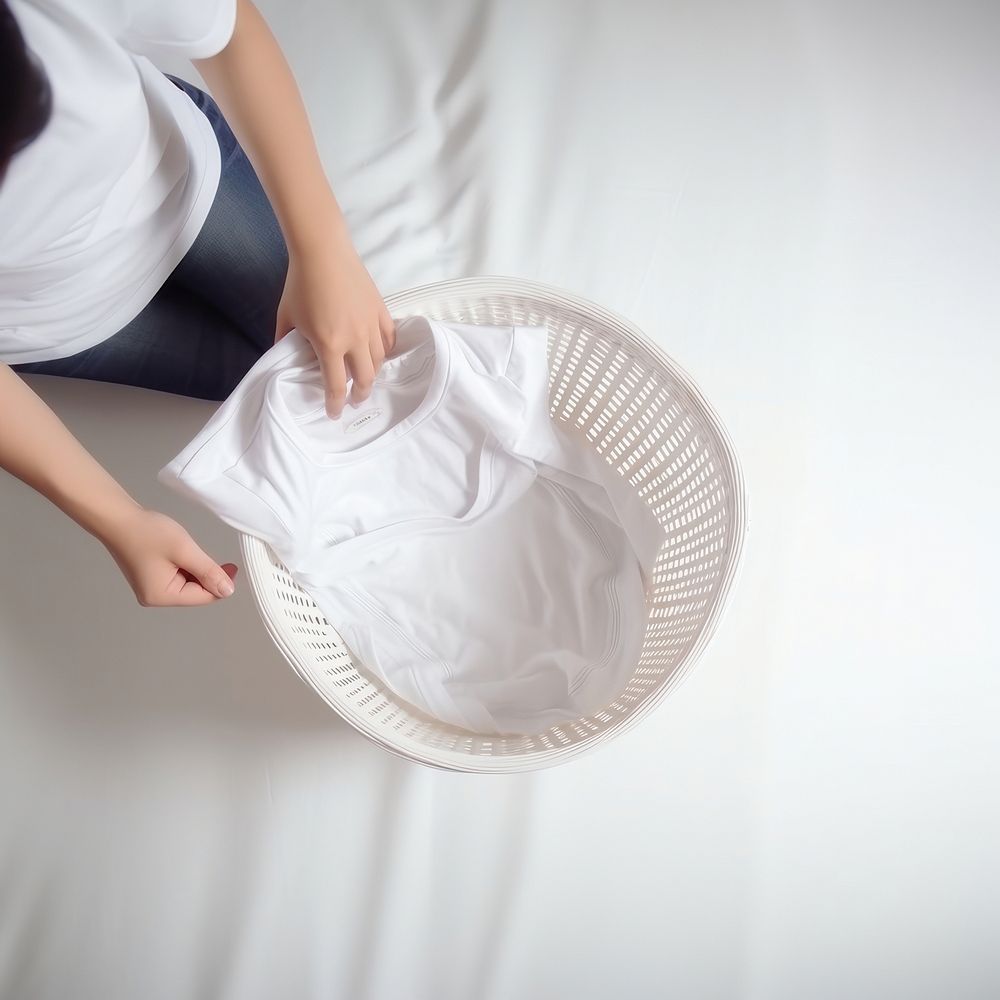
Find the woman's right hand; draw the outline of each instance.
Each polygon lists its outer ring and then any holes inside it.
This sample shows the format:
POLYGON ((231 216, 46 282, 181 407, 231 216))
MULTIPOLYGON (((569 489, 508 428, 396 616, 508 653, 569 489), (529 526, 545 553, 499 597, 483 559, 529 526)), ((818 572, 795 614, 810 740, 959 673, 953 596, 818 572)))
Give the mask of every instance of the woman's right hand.
POLYGON ((109 532, 102 540, 134 592, 139 604, 144 607, 208 605, 234 593, 233 582, 238 567, 232 563, 218 564, 202 550, 183 527, 167 515, 137 506, 116 522, 113 532, 109 532))
POLYGON ((31 387, 6 364, 0 362, 0 466, 42 494, 102 543, 118 564, 142 607, 210 604, 230 594, 237 567, 230 562, 220 566, 199 547, 182 526, 164 514, 142 507, 91 455, 31 387))

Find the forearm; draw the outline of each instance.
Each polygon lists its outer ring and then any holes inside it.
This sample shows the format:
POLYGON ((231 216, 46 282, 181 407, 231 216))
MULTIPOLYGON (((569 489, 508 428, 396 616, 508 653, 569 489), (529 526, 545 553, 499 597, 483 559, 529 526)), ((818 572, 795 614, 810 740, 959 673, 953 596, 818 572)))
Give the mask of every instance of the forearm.
POLYGON ((335 245, 349 246, 350 238, 345 220, 322 167, 303 100, 291 70, 266 21, 250 0, 238 0, 236 23, 231 40, 223 51, 208 59, 194 61, 254 167, 274 209, 290 252, 297 253, 335 245))
POLYGON ((0 363, 0 466, 45 496, 81 526, 103 542, 107 542, 124 515, 142 508, 107 471, 90 455, 51 409, 8 365, 0 363))

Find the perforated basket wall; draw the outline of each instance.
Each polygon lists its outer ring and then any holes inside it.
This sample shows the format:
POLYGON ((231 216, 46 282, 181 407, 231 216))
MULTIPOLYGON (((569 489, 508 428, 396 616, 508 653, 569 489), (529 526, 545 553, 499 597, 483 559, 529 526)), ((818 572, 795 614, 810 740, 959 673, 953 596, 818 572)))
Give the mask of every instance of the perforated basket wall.
POLYGON ((739 461, 724 426, 688 375, 633 324, 606 309, 561 289, 508 277, 478 277, 425 285, 386 297, 386 305, 394 318, 416 313, 454 322, 546 326, 549 332, 551 417, 579 426, 596 451, 622 475, 652 508, 663 527, 665 542, 655 569, 652 602, 642 653, 621 695, 602 711, 532 736, 480 736, 435 720, 399 699, 356 661, 335 630, 266 544, 251 535, 240 535, 241 548, 258 611, 276 645, 301 678, 352 726, 388 751, 427 765, 450 770, 510 772, 551 766, 596 748, 645 718, 692 667, 717 626, 740 564, 746 525, 745 486, 739 461))

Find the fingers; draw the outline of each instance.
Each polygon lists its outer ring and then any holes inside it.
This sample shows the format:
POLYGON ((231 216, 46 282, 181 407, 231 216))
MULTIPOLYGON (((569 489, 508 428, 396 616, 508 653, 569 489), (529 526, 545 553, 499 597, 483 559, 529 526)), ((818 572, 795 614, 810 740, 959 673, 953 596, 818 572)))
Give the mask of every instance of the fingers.
MULTIPOLYGON (((220 595, 205 587, 201 581, 183 568, 179 568, 165 587, 157 587, 148 592, 138 591, 137 598, 140 605, 146 607, 193 606, 210 604, 220 600, 220 595)), ((226 563, 226 574, 231 578, 235 577, 237 570, 234 564, 226 563)))
POLYGON ((327 415, 332 419, 338 418, 342 412, 346 399, 346 388, 347 376, 343 352, 331 346, 320 343, 316 351, 325 388, 325 404, 327 415))
POLYGON ((196 579, 185 582, 176 594, 186 602, 197 603, 207 603, 214 598, 224 598, 232 595, 235 590, 232 579, 237 572, 234 564, 225 564, 233 568, 229 572, 218 564, 192 541, 177 562, 180 567, 196 579), (200 588, 205 595, 204 600, 198 592, 200 588))
POLYGON ((204 588, 201 583, 196 580, 186 580, 178 589, 172 592, 169 602, 171 606, 197 606, 210 604, 219 601, 219 597, 204 588))
POLYGON ((350 404, 356 406, 369 398, 378 371, 385 359, 396 348, 395 325, 387 310, 380 311, 377 326, 371 330, 367 339, 350 341, 335 337, 309 337, 319 362, 325 389, 325 403, 327 415, 332 419, 339 419, 348 400, 347 382, 351 380, 350 404))
MULTIPOLYGON (((192 575, 180 569, 178 573, 179 587, 172 594, 169 603, 174 606, 196 606, 214 603, 222 598, 205 587, 199 579, 191 579, 192 575)), ((235 577, 237 567, 233 566, 232 570, 227 571, 230 577, 235 577)), ((233 564, 226 564, 227 568, 233 564)))
POLYGON ((380 312, 379 323, 381 338, 384 344, 384 356, 390 356, 395 348, 396 339, 395 332, 395 324, 387 309, 383 308, 384 309, 380 312))
POLYGON ((374 370, 376 374, 381 366, 387 352, 385 346, 385 340, 381 333, 380 329, 376 328, 372 333, 369 340, 369 351, 374 370))
POLYGON ((384 358, 380 336, 373 334, 368 342, 354 345, 345 351, 320 343, 317 353, 326 390, 326 412, 331 419, 339 419, 347 401, 347 380, 352 380, 350 403, 356 406, 370 396, 376 374, 384 358))
POLYGON ((368 398, 370 394, 374 380, 376 367, 373 361, 370 343, 354 346, 345 356, 352 373, 351 403, 356 406, 368 398))

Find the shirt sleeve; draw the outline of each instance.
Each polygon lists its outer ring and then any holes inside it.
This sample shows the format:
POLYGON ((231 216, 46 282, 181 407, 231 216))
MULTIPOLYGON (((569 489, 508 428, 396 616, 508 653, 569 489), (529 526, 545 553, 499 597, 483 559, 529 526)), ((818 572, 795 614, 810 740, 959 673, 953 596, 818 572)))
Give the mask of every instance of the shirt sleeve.
POLYGON ((180 453, 158 471, 158 480, 176 492, 204 506, 236 530, 255 535, 269 542, 287 537, 291 532, 287 517, 265 498, 262 490, 255 491, 244 482, 246 474, 241 459, 253 447, 258 435, 260 416, 259 393, 251 392, 238 401, 232 395, 216 412, 180 453))
POLYGON ((520 452, 540 461, 557 463, 562 444, 557 435, 550 413, 549 386, 548 334, 546 327, 514 325, 511 329, 512 335, 504 377, 517 388, 521 399, 522 410, 514 446, 520 452))
POLYGON ((548 335, 545 327, 515 326, 506 378, 519 388, 523 408, 515 444, 515 450, 546 469, 543 474, 585 498, 592 509, 599 511, 622 526, 636 554, 647 588, 651 583, 653 569, 664 540, 664 531, 652 509, 625 477, 605 457, 598 453, 581 428, 550 415, 548 335))
POLYGON ((180 55, 192 59, 207 58, 218 53, 228 44, 235 27, 238 0, 129 0, 121 3, 117 36, 123 46, 134 53, 148 57, 180 55))
POLYGON ((293 330, 259 358, 232 392, 197 433, 156 475, 160 483, 205 507, 234 529, 258 537, 269 544, 286 561, 298 543, 310 540, 301 526, 308 523, 308 505, 298 494, 297 485, 305 481, 294 450, 276 448, 271 437, 261 432, 267 416, 265 397, 267 383, 278 368, 299 363, 312 348, 293 330))

